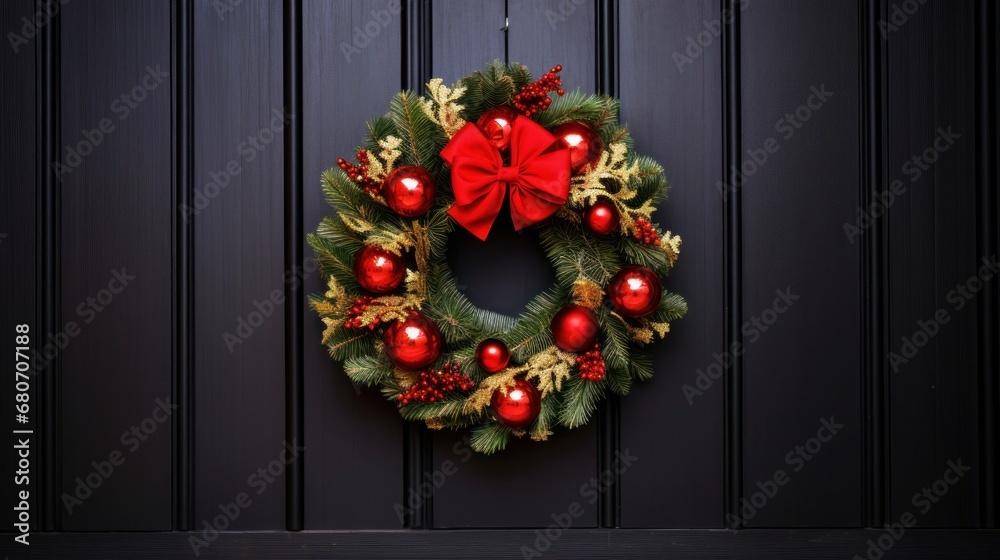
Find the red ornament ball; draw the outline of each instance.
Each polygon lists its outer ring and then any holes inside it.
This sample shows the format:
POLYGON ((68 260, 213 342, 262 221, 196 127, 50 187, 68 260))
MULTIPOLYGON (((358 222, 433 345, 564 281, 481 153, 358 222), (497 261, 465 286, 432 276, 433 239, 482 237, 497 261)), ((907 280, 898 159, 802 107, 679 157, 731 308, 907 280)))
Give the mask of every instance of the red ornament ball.
POLYGON ((435 183, 433 177, 424 169, 418 166, 400 166, 390 173, 385 179, 380 190, 389 207, 399 215, 409 218, 413 218, 423 215, 434 205, 435 183))
POLYGON ((478 119, 476 124, 486 137, 491 145, 503 152, 509 148, 513 123, 519 114, 512 108, 508 106, 498 106, 488 110, 478 119))
POLYGON ((625 316, 636 318, 648 315, 657 309, 660 303, 662 291, 660 279, 654 271, 646 267, 638 266, 625 266, 610 280, 607 291, 609 297, 617 312, 625 316))
POLYGON ((353 268, 356 279, 363 289, 373 293, 382 294, 390 292, 399 287, 403 280, 406 268, 402 257, 379 247, 371 245, 367 245, 356 255, 353 268))
POLYGON ((392 323, 386 330, 383 336, 386 352, 391 361, 395 366, 407 370, 421 370, 432 364, 439 356, 442 343, 441 333, 434 323, 428 318, 416 312, 412 312, 407 319, 392 323))
POLYGON ((578 353, 590 349, 597 340, 599 329, 599 323, 596 314, 588 308, 577 305, 571 305, 559 311, 551 321, 551 330, 557 347, 567 352, 578 353))
POLYGON ((561 145, 569 149, 570 153, 571 168, 574 173, 579 173, 599 159, 604 149, 603 143, 596 131, 586 123, 579 121, 571 121, 556 127, 553 132, 561 145))
POLYGON ((491 404, 494 415, 500 423, 512 428, 521 428, 530 425, 539 415, 541 407, 541 396, 539 391, 532 383, 522 379, 516 379, 513 387, 507 387, 507 393, 503 394, 502 389, 497 389, 492 396, 491 404))
POLYGON ((615 231, 618 227, 620 220, 620 214, 614 203, 604 199, 600 199, 586 210, 584 217, 584 222, 588 228, 597 233, 602 235, 606 235, 615 231))
POLYGON ((496 373, 506 368, 509 362, 510 356, 510 351, 507 345, 503 341, 496 339, 484 339, 478 346, 476 350, 475 357, 476 361, 481 368, 490 373, 496 373))

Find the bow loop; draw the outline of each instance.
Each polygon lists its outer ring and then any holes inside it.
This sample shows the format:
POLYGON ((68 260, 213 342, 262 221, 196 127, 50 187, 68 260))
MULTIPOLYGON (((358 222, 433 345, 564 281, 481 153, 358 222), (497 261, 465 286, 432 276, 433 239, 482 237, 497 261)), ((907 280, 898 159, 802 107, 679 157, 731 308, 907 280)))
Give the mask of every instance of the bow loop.
POLYGON ((558 144, 554 136, 529 118, 521 117, 514 121, 511 134, 511 161, 509 166, 504 166, 501 154, 487 139, 475 124, 467 123, 441 151, 442 158, 451 165, 452 184, 456 202, 448 212, 453 219, 479 238, 485 240, 493 223, 500 211, 509 185, 511 213, 515 229, 520 229, 543 220, 555 213, 566 201, 570 183, 570 151, 558 144))

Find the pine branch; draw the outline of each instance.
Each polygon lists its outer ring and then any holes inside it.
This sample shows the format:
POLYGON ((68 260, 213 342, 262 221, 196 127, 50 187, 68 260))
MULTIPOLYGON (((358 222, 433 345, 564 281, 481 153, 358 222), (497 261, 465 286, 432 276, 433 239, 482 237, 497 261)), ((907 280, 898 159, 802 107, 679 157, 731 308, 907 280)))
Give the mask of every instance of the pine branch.
POLYGON ((688 308, 686 302, 683 297, 677 294, 668 292, 664 292, 661 298, 660 304, 657 310, 648 318, 652 321, 667 323, 674 321, 683 317, 686 313, 688 308))
POLYGON ((448 140, 439 126, 431 120, 421 106, 420 97, 411 91, 403 91, 394 96, 390 104, 390 118, 403 141, 400 147, 403 153, 402 159, 408 164, 422 167, 436 177, 443 162, 438 154, 448 140))
POLYGON ((594 382, 583 380, 578 377, 574 377, 567 384, 563 391, 563 400, 560 412, 560 424, 572 429, 586 424, 590 417, 596 409, 598 404, 604 395, 604 387, 603 382, 594 382))
POLYGON ((619 101, 609 96, 595 94, 587 95, 578 90, 577 90, 555 98, 550 107, 535 116, 535 120, 544 127, 551 128, 570 121, 578 120, 586 122, 596 129, 615 124, 618 122, 619 101))
POLYGON ((373 340, 374 335, 366 330, 347 329, 339 328, 333 335, 327 343, 328 352, 334 360, 345 362, 349 358, 353 356, 364 355, 375 353, 375 348, 373 340))
POLYGON ((353 382, 366 386, 373 386, 378 384, 388 377, 392 376, 393 367, 385 355, 355 355, 347 357, 344 363, 344 371, 353 382))
POLYGON ((472 449, 487 455, 503 450, 506 446, 510 436, 512 436, 510 428, 496 422, 490 422, 473 428, 471 432, 470 443, 472 449))
POLYGON ((507 65, 497 60, 488 66, 485 72, 477 71, 462 80, 462 84, 467 90, 460 100, 460 104, 464 106, 461 116, 467 121, 474 122, 488 109, 500 105, 511 105, 514 97, 522 87, 532 81, 530 74, 525 66, 518 64, 507 65))
POLYGON ((628 331, 620 319, 611 315, 606 308, 602 307, 599 312, 600 328, 600 350, 608 368, 626 372, 630 352, 629 343, 630 339, 628 331))
POLYGON ((431 403, 419 402, 415 402, 400 408, 400 412, 403 418, 408 421, 413 421, 424 420, 432 418, 440 418, 446 421, 453 421, 462 418, 462 409, 464 402, 464 397, 447 396, 444 400, 431 403))
POLYGON ((637 348, 632 351, 628 365, 630 375, 635 379, 641 381, 646 381, 653 378, 654 372, 653 356, 649 350, 645 348, 637 348))
POLYGON ((630 392, 633 382, 633 380, 627 368, 616 368, 608 367, 606 374, 606 379, 609 389, 614 393, 621 396, 625 396, 630 392))
POLYGON ((518 319, 516 326, 507 332, 500 335, 501 340, 507 343, 512 352, 514 360, 521 363, 525 362, 532 356, 544 350, 553 344, 553 340, 550 329, 550 324, 553 317, 566 303, 566 294, 564 290, 543 292, 530 301, 518 319))

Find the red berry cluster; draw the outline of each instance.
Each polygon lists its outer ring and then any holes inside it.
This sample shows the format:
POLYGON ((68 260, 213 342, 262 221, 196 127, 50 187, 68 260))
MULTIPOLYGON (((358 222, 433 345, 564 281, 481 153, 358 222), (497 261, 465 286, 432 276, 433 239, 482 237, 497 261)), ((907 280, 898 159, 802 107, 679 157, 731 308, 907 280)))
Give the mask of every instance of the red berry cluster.
POLYGON ((514 107, 522 114, 529 117, 549 107, 553 100, 547 95, 554 91, 560 96, 564 96, 561 79, 558 74, 562 69, 562 65, 557 65, 538 80, 522 87, 519 93, 514 96, 513 101, 514 107))
POLYGON ((457 390, 466 391, 471 390, 474 386, 474 382, 466 375, 461 372, 457 364, 449 363, 439 372, 429 369, 420 373, 417 381, 408 390, 397 397, 399 404, 404 407, 414 401, 432 403, 443 399, 446 393, 457 390))
MULTIPOLYGON (((353 329, 362 328, 361 320, 361 316, 367 309, 375 298, 372 296, 362 296, 356 298, 351 308, 348 310, 347 319, 344 324, 344 328, 353 329)), ((374 330, 380 322, 380 319, 376 317, 368 326, 369 330, 374 330)))
POLYGON ((357 183, 367 192, 376 196, 380 195, 381 189, 381 184, 367 176, 369 164, 369 158, 367 150, 362 149, 357 152, 356 156, 360 164, 358 167, 354 165, 342 158, 338 158, 337 162, 339 167, 346 172, 351 180, 357 183))
POLYGON ((592 349, 578 356, 576 360, 579 370, 579 378, 589 381, 597 382, 602 380, 605 375, 605 362, 600 352, 598 343, 595 343, 592 349))
POLYGON ((660 245, 660 237, 658 232, 654 226, 648 221, 642 218, 638 218, 635 222, 635 232, 633 236, 643 244, 656 246, 660 245))

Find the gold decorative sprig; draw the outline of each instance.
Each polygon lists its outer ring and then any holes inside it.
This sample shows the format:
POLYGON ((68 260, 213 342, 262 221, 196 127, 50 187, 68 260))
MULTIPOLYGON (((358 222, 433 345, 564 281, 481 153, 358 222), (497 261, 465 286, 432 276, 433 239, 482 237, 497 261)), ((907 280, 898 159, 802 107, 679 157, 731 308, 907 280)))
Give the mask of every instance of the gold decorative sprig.
POLYGON ((670 231, 666 231, 661 238, 660 246, 667 256, 672 268, 679 257, 682 240, 679 235, 673 235, 670 231))
POLYGON ((526 378, 535 378, 538 382, 538 387, 541 392, 543 400, 548 394, 561 391, 563 381, 571 376, 571 372, 576 363, 576 355, 561 350, 554 346, 550 346, 541 352, 531 357, 525 365, 520 367, 527 369, 526 378))
POLYGON ((389 135, 376 141, 382 149, 376 157, 369 155, 369 158, 366 176, 374 181, 381 182, 393 171, 396 160, 403 154, 399 148, 402 143, 401 139, 393 135, 389 135))
POLYGON ((662 339, 670 332, 670 323, 653 321, 647 318, 639 318, 640 326, 636 326, 617 313, 612 311, 608 314, 619 320, 626 329, 631 340, 644 345, 653 342, 657 336, 662 339))
POLYGON ((624 142, 616 142, 611 144, 598 161, 584 175, 572 177, 568 203, 571 207, 581 210, 594 203, 600 198, 605 198, 614 203, 620 214, 620 229, 627 234, 632 234, 635 230, 635 220, 640 217, 649 221, 656 208, 648 199, 638 208, 633 208, 626 203, 638 196, 638 191, 631 183, 643 176, 638 159, 629 164, 627 155, 628 149, 624 142), (615 192, 610 192, 602 181, 610 180, 618 183, 619 187, 615 192))
POLYGON ((604 291, 601 286, 589 279, 584 277, 580 277, 574 282, 572 290, 572 300, 574 304, 582 306, 592 310, 597 310, 603 301, 604 291))
POLYGON ((493 394, 497 390, 501 390, 503 394, 507 395, 507 389, 514 385, 514 380, 516 376, 523 372, 517 368, 508 368, 486 378, 480 382, 477 388, 466 400, 462 409, 463 414, 473 414, 478 413, 490 404, 493 394))
POLYGON ((430 99, 421 98, 421 106, 430 119, 441 127, 449 138, 453 137, 467 122, 458 115, 465 107, 456 103, 467 90, 464 86, 454 86, 450 88, 444 85, 443 80, 439 78, 433 78, 426 85, 426 92, 430 99))
POLYGON ((490 403, 493 393, 498 389, 505 395, 508 388, 513 386, 515 378, 523 374, 527 379, 536 378, 543 399, 550 394, 561 390, 563 381, 571 376, 572 369, 576 362, 575 355, 562 351, 555 346, 551 346, 531 357, 525 364, 507 368, 483 380, 475 392, 469 396, 463 408, 463 413, 478 413, 490 403))

